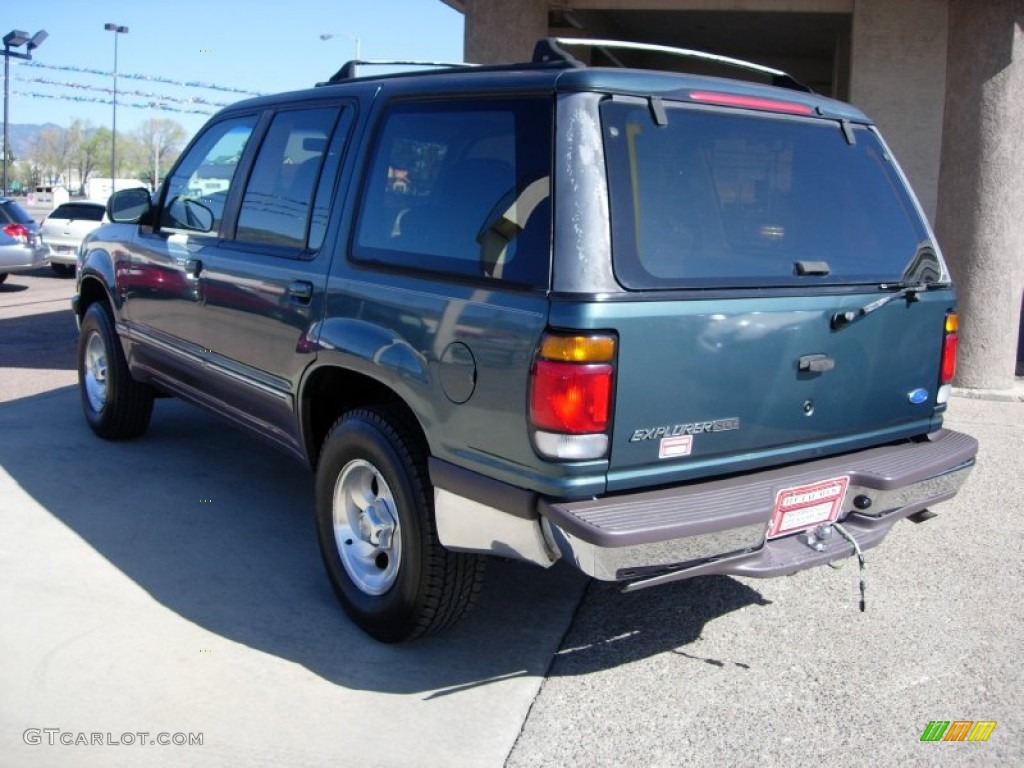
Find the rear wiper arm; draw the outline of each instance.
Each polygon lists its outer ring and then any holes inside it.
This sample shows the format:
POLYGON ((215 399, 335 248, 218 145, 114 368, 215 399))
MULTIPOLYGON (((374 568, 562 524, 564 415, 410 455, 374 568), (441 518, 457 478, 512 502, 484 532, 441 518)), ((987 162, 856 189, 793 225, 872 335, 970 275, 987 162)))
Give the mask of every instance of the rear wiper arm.
POLYGON ((913 284, 899 283, 891 284, 883 283, 878 286, 880 290, 895 290, 896 292, 876 300, 858 309, 834 313, 831 318, 830 326, 834 330, 839 330, 855 321, 876 311, 896 300, 905 297, 909 303, 918 301, 918 294, 929 289, 929 283, 922 282, 913 284))

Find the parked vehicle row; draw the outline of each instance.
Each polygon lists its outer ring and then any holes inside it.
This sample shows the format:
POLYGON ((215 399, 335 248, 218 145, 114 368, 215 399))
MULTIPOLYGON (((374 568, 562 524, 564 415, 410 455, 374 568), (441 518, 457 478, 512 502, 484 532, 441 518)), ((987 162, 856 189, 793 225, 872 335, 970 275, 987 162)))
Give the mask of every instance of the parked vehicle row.
POLYGON ((39 224, 17 201, 8 197, 0 197, 0 284, 5 281, 9 273, 32 270, 49 264, 57 276, 73 275, 78 250, 84 237, 105 222, 105 205, 91 201, 76 201, 61 204, 39 224))

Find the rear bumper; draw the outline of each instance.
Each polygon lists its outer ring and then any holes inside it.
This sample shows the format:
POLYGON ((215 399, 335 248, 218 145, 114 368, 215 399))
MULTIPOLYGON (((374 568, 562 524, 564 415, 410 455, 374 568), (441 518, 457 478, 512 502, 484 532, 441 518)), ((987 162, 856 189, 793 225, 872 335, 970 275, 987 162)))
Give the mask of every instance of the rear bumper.
POLYGON ((802 533, 768 541, 766 535, 778 491, 844 475, 850 478, 839 519, 863 550, 880 544, 896 521, 956 495, 975 463, 978 442, 968 435, 942 429, 922 441, 882 447, 782 468, 668 489, 573 502, 539 501, 539 511, 545 521, 545 528, 561 555, 590 576, 603 580, 639 580, 631 588, 707 574, 725 574, 758 577, 786 575, 852 555, 853 546, 835 534, 820 551, 808 546, 802 533))

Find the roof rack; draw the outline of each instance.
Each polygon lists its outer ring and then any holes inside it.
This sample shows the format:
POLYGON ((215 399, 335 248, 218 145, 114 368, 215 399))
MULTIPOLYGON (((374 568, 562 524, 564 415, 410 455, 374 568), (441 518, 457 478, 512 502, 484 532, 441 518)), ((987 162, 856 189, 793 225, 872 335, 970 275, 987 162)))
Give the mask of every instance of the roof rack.
POLYGON ((615 50, 625 50, 664 54, 714 63, 771 77, 773 85, 803 92, 812 92, 810 88, 804 85, 784 71, 736 58, 696 50, 652 44, 601 39, 548 37, 538 41, 533 54, 533 62, 549 64, 560 62, 567 66, 582 68, 587 65, 567 52, 564 47, 577 46, 595 48, 601 51, 619 67, 626 66, 610 51, 615 50))
POLYGON ((333 75, 327 81, 316 84, 319 86, 338 83, 358 77, 358 66, 410 66, 431 67, 443 69, 453 69, 458 70, 476 68, 477 64, 413 60, 366 60, 359 59, 348 61, 333 75))

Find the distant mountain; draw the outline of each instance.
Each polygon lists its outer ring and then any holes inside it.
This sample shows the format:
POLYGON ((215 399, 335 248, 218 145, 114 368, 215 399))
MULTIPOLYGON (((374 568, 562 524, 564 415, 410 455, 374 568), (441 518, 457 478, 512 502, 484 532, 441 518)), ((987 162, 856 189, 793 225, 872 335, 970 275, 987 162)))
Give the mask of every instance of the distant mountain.
POLYGON ((63 127, 53 123, 41 124, 18 124, 10 123, 7 129, 12 152, 15 159, 23 157, 43 129, 50 128, 60 128, 63 127))

